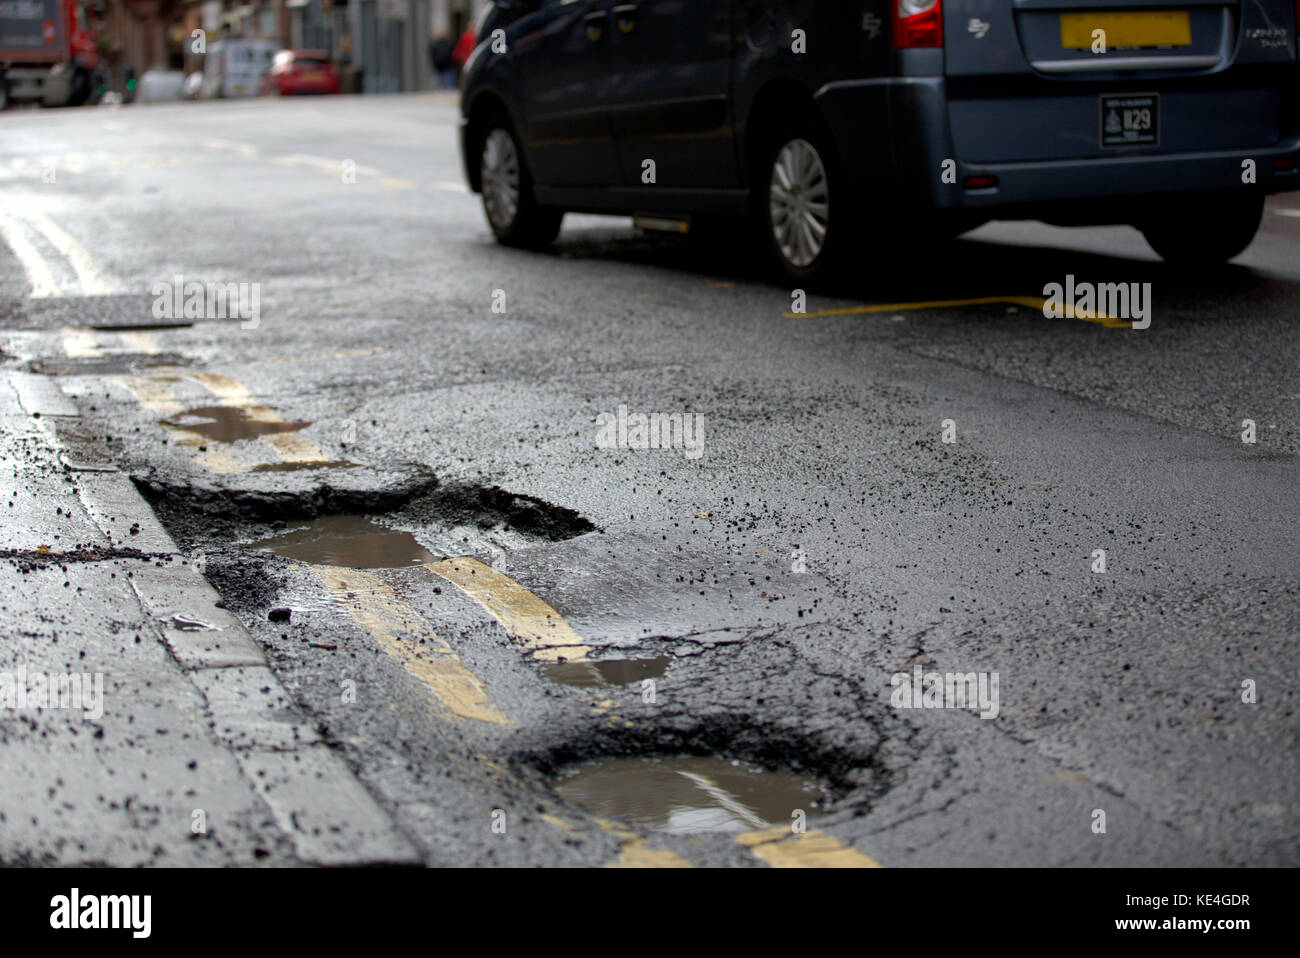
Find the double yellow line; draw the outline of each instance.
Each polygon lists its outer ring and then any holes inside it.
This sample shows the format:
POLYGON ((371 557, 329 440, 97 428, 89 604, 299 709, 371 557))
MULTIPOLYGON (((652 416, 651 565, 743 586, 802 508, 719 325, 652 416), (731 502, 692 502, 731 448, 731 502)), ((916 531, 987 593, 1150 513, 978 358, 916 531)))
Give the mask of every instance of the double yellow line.
POLYGON ((67 261, 76 277, 80 295, 87 296, 106 295, 114 291, 113 285, 105 276, 88 252, 57 224, 47 217, 34 203, 0 198, 0 235, 12 250, 28 276, 31 298, 53 298, 66 296, 68 292, 57 281, 50 263, 32 241, 32 233, 39 234, 67 261))
MULTIPOLYGON (((825 317, 900 312, 929 309, 937 309, 990 304, 1002 304, 1023 306, 1042 313, 1048 301, 1040 296, 995 296, 960 299, 880 304, 835 308, 804 313, 788 312, 784 314, 787 318, 821 318, 825 317)), ((1098 324, 1108 328, 1130 328, 1131 322, 1094 311, 1077 311, 1072 304, 1064 303, 1061 307, 1065 317, 1098 324)))

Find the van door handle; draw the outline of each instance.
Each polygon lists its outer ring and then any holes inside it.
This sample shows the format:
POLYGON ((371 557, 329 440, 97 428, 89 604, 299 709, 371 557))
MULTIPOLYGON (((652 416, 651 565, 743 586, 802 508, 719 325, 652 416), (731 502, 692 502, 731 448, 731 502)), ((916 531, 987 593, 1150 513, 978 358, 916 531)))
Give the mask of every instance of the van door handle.
POLYGON ((616 25, 620 33, 625 34, 629 33, 635 28, 638 9, 637 4, 624 4, 613 7, 616 25))
POLYGON ((608 14, 604 11, 599 11, 587 15, 583 19, 584 26, 587 39, 592 42, 598 41, 603 34, 604 26, 608 14))

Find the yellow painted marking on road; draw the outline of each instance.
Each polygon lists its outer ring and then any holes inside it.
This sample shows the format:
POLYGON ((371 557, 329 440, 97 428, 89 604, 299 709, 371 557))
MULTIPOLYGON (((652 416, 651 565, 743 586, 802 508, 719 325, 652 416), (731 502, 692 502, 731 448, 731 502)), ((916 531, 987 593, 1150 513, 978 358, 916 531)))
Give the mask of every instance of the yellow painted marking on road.
POLYGON ((554 608, 519 583, 477 559, 464 557, 443 560, 436 563, 425 563, 426 568, 455 585, 495 617, 511 637, 520 641, 540 660, 555 661, 562 658, 571 661, 584 659, 591 650, 554 608))
POLYGON ((50 298, 62 296, 62 292, 44 258, 23 232, 15 220, 0 214, 0 235, 11 249, 26 273, 31 287, 30 297, 35 298, 50 298))
POLYGON ((555 827, 571 832, 580 830, 577 826, 549 813, 543 813, 538 817, 543 821, 555 827))
POLYGON ((251 471, 258 463, 245 462, 236 458, 209 439, 197 433, 175 426, 164 426, 177 444, 195 451, 192 461, 205 470, 218 475, 229 475, 240 474, 251 471))
POLYGON ((89 253, 65 231, 41 212, 28 207, 20 214, 51 243, 54 248, 68 260, 77 276, 82 295, 97 296, 110 294, 114 287, 103 274, 89 253))
POLYGON ((177 400, 170 384, 154 378, 139 376, 123 376, 110 377, 125 386, 134 394, 142 407, 148 410, 167 416, 179 414, 182 410, 182 406, 177 400))
MULTIPOLYGON (((245 385, 232 377, 217 373, 187 370, 182 374, 207 388, 223 405, 240 408, 250 420, 266 423, 281 423, 285 422, 275 411, 260 402, 245 385)), ((324 462, 326 457, 318 445, 294 432, 265 434, 259 440, 271 447, 278 453, 281 461, 290 463, 307 462, 324 462)))
POLYGON ((315 443, 297 433, 272 433, 259 438, 276 450, 281 460, 286 463, 319 463, 327 461, 323 450, 315 443))
MULTIPOLYGON (((1042 313, 1047 302, 1044 298, 1036 296, 996 296, 961 299, 866 305, 836 308, 805 313, 785 313, 786 318, 813 318, 834 316, 857 315, 990 304, 1007 304, 1023 306, 1042 313)), ((1066 317, 1100 324, 1109 328, 1129 328, 1132 323, 1100 313, 1075 310, 1073 304, 1063 303, 1060 308, 1066 317)))
POLYGON ((96 358, 102 356, 102 348, 98 341, 94 331, 85 327, 63 327, 60 331, 62 344, 65 354, 70 358, 75 359, 96 358))
POLYGON ((119 334, 123 344, 129 351, 150 355, 156 355, 160 350, 157 342, 153 334, 147 331, 136 331, 134 332, 123 332, 119 334))
POLYGON ((509 725, 511 721, 490 701, 484 682, 465 666, 449 646, 431 630, 422 617, 396 594, 388 584, 373 574, 352 570, 313 566, 313 570, 340 605, 416 678, 422 682, 447 711, 456 716, 494 724, 509 725), (432 641, 423 645, 407 636, 423 637, 432 641))
POLYGON ((693 868, 691 863, 670 851, 646 846, 643 840, 621 823, 597 816, 595 820, 599 827, 619 838, 620 842, 619 857, 604 867, 677 868, 693 868))
POLYGON ((415 185, 408 181, 400 178, 388 176, 383 176, 379 178, 379 184, 395 189, 413 189, 415 185))
POLYGON ((273 364, 297 362, 307 362, 364 356, 384 352, 384 348, 374 347, 324 353, 310 354, 299 356, 279 357, 262 360, 260 362, 273 364))
POLYGON ((693 868, 692 864, 671 851, 647 846, 642 839, 633 839, 622 842, 619 857, 605 866, 611 868, 693 868))
POLYGON ((788 826, 779 826, 774 828, 742 833, 736 836, 736 841, 747 847, 754 856, 776 868, 880 868, 884 866, 870 857, 842 844, 833 837, 817 829, 799 834, 792 832, 788 826))
POLYGON ((203 141, 203 145, 207 150, 232 152, 247 158, 256 158, 260 152, 254 145, 217 138, 208 138, 203 141))

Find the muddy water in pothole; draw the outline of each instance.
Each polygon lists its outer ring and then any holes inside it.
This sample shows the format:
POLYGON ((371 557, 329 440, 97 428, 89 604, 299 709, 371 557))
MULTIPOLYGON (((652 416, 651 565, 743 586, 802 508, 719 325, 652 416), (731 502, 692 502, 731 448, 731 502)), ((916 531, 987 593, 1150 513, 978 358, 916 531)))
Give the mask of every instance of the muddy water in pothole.
POLYGON ((550 680, 562 684, 584 687, 611 685, 625 685, 645 679, 662 677, 671 659, 668 655, 654 658, 642 659, 571 662, 554 664, 547 667, 546 674, 550 680))
POLYGON ((395 568, 426 562, 438 561, 438 557, 423 548, 411 533, 390 529, 375 523, 365 516, 328 516, 305 522, 288 532, 251 543, 251 547, 266 550, 278 555, 308 563, 360 569, 395 568))
POLYGON ((674 834, 742 831, 791 823, 793 811, 802 809, 810 818, 826 797, 818 784, 795 774, 767 771, 715 757, 686 757, 682 758, 621 758, 584 766, 552 782, 552 789, 561 797, 599 815, 674 834))
POLYGON ((254 439, 269 434, 298 431, 308 426, 308 422, 289 423, 285 422, 264 422, 249 418, 246 411, 239 407, 215 406, 205 406, 191 409, 176 417, 163 421, 164 425, 173 426, 215 441, 231 443, 243 439, 254 439))

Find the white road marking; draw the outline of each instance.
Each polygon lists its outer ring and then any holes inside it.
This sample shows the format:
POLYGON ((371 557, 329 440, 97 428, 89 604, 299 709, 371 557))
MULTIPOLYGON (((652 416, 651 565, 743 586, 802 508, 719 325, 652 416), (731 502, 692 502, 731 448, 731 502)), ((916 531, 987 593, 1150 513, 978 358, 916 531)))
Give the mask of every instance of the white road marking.
POLYGON ((1284 208, 1272 210, 1275 214, 1292 217, 1300 218, 1300 209, 1289 209, 1284 208))

